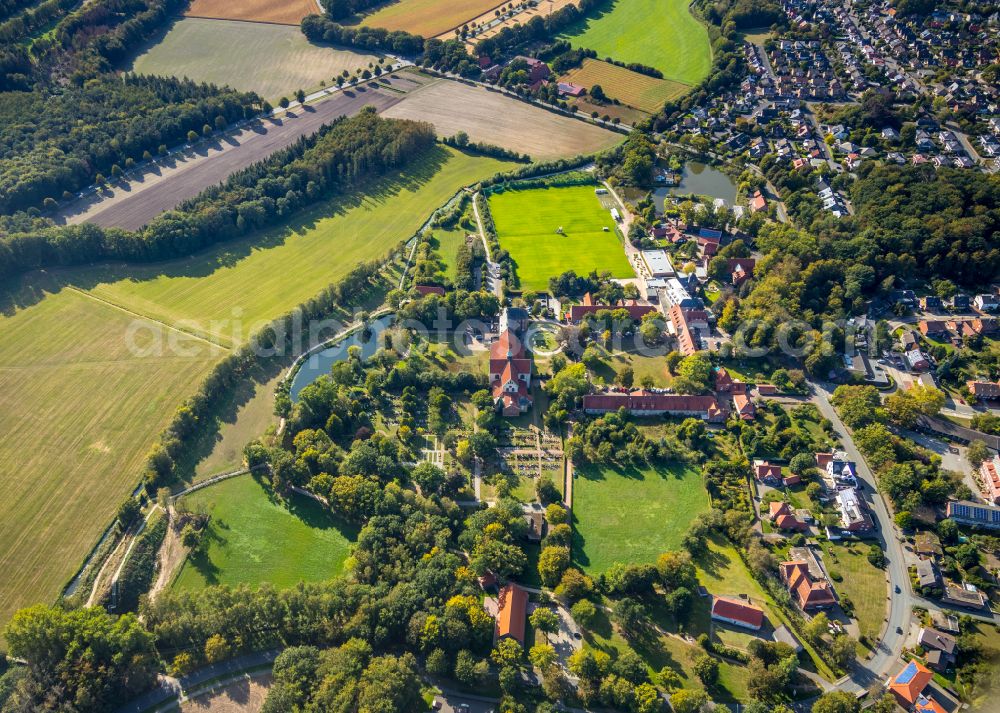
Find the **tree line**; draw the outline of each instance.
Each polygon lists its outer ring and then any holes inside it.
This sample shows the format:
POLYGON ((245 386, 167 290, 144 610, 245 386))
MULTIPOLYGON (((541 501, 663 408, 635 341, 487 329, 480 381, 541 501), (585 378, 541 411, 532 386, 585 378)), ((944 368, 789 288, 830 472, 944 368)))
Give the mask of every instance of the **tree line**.
POLYGON ((223 184, 211 188, 175 209, 159 216, 147 226, 135 232, 86 224, 63 226, 29 224, 29 230, 0 235, 0 278, 44 266, 80 264, 112 259, 133 262, 157 261, 187 255, 218 242, 231 239, 285 219, 294 211, 337 192, 352 190, 357 181, 403 166, 435 144, 433 128, 426 123, 381 118, 369 107, 354 117, 340 119, 261 162, 230 176, 223 184))
POLYGON ((257 95, 171 78, 127 75, 117 78, 106 74, 81 86, 70 85, 54 90, 7 93, 0 105, 0 212, 12 212, 52 202, 100 179, 115 177, 138 162, 166 152, 166 147, 183 142, 190 132, 214 131, 260 112, 264 102, 257 95))

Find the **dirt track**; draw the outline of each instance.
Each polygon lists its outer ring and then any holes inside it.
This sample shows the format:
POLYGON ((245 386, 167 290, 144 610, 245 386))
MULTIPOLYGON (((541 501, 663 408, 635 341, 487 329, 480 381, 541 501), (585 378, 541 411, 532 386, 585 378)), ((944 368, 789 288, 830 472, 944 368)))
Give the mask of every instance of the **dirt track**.
POLYGON ((231 174, 265 158, 275 151, 290 145, 300 137, 312 134, 323 125, 342 115, 353 115, 366 105, 373 105, 381 111, 397 103, 404 95, 382 90, 358 87, 311 105, 305 109, 297 108, 288 115, 277 119, 264 120, 233 135, 228 135, 209 147, 201 147, 175 159, 170 158, 140 179, 133 180, 125 187, 118 186, 101 194, 86 196, 72 204, 59 216, 66 223, 92 222, 105 227, 120 227, 132 230, 140 228, 162 212, 171 209, 205 189, 222 181, 231 174))

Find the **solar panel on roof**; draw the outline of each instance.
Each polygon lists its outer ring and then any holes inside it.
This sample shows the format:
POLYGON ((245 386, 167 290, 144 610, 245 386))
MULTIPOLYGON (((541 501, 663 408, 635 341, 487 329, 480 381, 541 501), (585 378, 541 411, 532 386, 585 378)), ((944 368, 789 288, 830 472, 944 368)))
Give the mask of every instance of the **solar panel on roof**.
POLYGON ((917 673, 916 665, 911 661, 896 678, 896 683, 905 685, 909 684, 917 673))

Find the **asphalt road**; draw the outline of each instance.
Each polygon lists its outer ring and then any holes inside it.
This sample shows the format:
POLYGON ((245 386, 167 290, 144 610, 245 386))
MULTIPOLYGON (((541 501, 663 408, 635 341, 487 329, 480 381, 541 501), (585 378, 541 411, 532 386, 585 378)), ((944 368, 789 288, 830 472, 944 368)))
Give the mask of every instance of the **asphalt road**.
POLYGON ((142 227, 158 215, 220 182, 233 173, 262 160, 274 152, 292 144, 301 137, 313 134, 323 125, 341 116, 357 114, 364 106, 372 105, 381 111, 399 102, 406 95, 365 86, 352 88, 305 107, 297 107, 284 116, 260 120, 237 133, 226 136, 213 145, 190 151, 179 160, 169 158, 139 179, 131 181, 126 185, 81 199, 64 211, 61 216, 66 223, 92 222, 105 227, 119 227, 132 230, 142 227))
POLYGON ((883 500, 876 490, 876 479, 858 450, 850 433, 839 417, 829 400, 830 394, 822 385, 814 384, 814 402, 822 415, 833 423, 835 432, 849 458, 856 463, 858 479, 865 485, 862 494, 878 525, 877 542, 885 553, 889 581, 893 587, 899 586, 899 593, 887 591, 889 606, 888 623, 872 657, 866 661, 859 661, 850 675, 838 688, 853 692, 868 688, 873 682, 884 677, 898 659, 903 648, 910 621, 912 608, 918 602, 912 592, 902 544, 883 500))

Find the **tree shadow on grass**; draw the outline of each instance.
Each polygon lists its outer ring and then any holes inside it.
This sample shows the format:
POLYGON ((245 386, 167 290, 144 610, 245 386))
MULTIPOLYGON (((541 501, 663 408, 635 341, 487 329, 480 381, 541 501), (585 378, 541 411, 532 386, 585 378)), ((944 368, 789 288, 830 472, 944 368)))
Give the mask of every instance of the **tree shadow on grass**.
POLYGON ((294 236, 315 229, 319 221, 325 218, 343 216, 364 205, 386 205, 397 199, 403 192, 415 192, 430 182, 449 160, 450 154, 443 146, 437 145, 411 160, 407 166, 382 177, 360 182, 347 191, 300 211, 281 224, 267 227, 242 237, 210 246, 189 256, 157 262, 141 263, 106 262, 87 267, 54 268, 27 273, 0 289, 0 314, 9 316, 42 300, 48 294, 57 292, 68 286, 88 291, 100 284, 126 280, 138 283, 166 277, 200 278, 209 276, 220 269, 234 266, 256 251, 278 247, 294 236))

